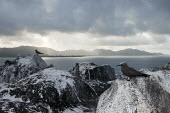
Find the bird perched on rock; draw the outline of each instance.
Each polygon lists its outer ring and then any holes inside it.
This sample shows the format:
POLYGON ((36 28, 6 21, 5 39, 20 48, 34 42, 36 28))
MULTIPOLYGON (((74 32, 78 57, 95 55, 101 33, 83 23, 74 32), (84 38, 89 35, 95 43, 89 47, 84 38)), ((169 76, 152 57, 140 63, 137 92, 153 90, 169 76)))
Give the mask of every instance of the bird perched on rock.
POLYGON ((39 52, 36 48, 35 52, 38 54, 44 54, 40 52, 39 52))
POLYGON ((128 66, 127 63, 123 62, 121 63, 119 63, 121 64, 116 66, 121 66, 121 70, 124 75, 130 77, 128 78, 137 77, 149 77, 150 75, 145 74, 138 71, 128 66))

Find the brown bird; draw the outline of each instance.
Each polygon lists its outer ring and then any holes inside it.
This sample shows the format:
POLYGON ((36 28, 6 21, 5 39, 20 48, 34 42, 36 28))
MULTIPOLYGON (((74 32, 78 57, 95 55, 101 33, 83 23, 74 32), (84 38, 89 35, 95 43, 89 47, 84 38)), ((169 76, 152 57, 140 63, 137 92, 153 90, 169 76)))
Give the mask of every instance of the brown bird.
POLYGON ((121 63, 119 63, 121 64, 116 66, 121 66, 121 70, 124 75, 130 77, 128 78, 137 77, 149 77, 150 75, 145 74, 138 71, 128 66, 127 63, 123 62, 121 63))

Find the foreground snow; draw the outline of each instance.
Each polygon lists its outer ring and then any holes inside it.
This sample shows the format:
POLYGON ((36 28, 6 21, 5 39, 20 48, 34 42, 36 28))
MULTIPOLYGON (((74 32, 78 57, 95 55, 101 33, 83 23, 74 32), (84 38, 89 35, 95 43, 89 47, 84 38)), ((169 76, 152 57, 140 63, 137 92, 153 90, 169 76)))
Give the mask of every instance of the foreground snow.
POLYGON ((125 80, 121 80, 117 79, 117 80, 113 82, 111 87, 101 95, 99 101, 97 109, 97 113, 170 113, 170 107, 169 109, 170 99, 170 71, 161 71, 161 70, 154 72, 145 69, 145 73, 152 75, 148 78, 135 78, 129 81, 125 80))
POLYGON ((96 108, 99 95, 105 91, 111 85, 106 82, 115 79, 114 73, 114 69, 109 66, 98 66, 92 63, 84 63, 80 64, 80 67, 75 66, 71 72, 61 70, 57 70, 51 66, 47 66, 41 57, 36 54, 32 55, 18 57, 12 61, 7 61, 4 66, 0 66, 0 112, 9 113, 7 112, 20 113, 51 113, 90 113, 94 113, 96 108))
POLYGON ((170 106, 169 108, 170 100, 170 71, 165 71, 161 70, 155 71, 151 71, 146 69, 142 71, 152 76, 145 78, 135 78, 128 81, 126 79, 118 78, 116 79, 114 68, 108 65, 99 66, 93 63, 77 63, 69 72, 60 70, 56 70, 55 68, 47 66, 47 64, 42 60, 40 56, 36 55, 31 55, 29 56, 25 56, 19 57, 12 62, 8 61, 5 65, 1 66, 0 67, 0 111, 7 113, 9 112, 18 113, 22 112, 27 113, 41 112, 46 113, 95 113, 96 107, 97 105, 97 109, 96 113, 170 113, 170 106))
POLYGON ((48 69, 44 69, 44 70, 29 76, 29 77, 22 80, 20 82, 24 84, 22 85, 28 84, 26 83, 30 81, 28 81, 26 80, 31 79, 33 81, 32 84, 37 84, 41 82, 51 82, 57 90, 60 96, 61 94, 61 92, 66 89, 68 85, 73 88, 75 83, 74 78, 69 72, 60 70, 57 70, 53 68, 46 68, 48 69), (39 76, 39 75, 43 75, 44 76, 39 76), (23 81, 25 81, 27 82, 21 82, 23 81))
POLYGON ((139 90, 135 88, 134 84, 129 82, 129 83, 123 80, 116 80, 112 86, 115 87, 108 90, 103 94, 102 95, 98 104, 98 108, 97 112, 100 113, 151 113, 151 106, 147 103, 146 99, 139 90))
POLYGON ((170 71, 164 70, 160 71, 162 70, 160 70, 155 72, 149 71, 145 72, 148 74, 153 76, 151 76, 152 78, 153 79, 157 81, 155 82, 158 82, 163 88, 164 89, 168 92, 170 93, 170 71))

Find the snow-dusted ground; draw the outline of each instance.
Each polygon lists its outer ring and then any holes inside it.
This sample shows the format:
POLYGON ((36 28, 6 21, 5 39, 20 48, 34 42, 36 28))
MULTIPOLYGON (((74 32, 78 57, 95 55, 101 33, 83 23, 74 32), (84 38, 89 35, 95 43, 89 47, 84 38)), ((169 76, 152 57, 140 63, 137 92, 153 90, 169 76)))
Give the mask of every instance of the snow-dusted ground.
POLYGON ((101 95, 100 100, 98 104, 98 106, 97 113, 151 113, 151 106, 149 105, 148 104, 145 97, 144 98, 140 91, 136 89, 134 84, 130 82, 128 82, 124 80, 116 80, 113 85, 114 88, 111 88, 101 95))
MULTIPOLYGON (((48 110, 49 111, 51 111, 51 107, 50 109, 47 105, 50 100, 52 104, 53 103, 62 107, 63 106, 58 103, 64 104, 64 103, 69 105, 70 103, 66 101, 68 100, 63 101, 62 99, 67 99, 71 101, 74 99, 78 99, 80 98, 73 96, 78 94, 76 93, 78 92, 73 92, 76 91, 76 90, 74 86, 75 84, 74 77, 68 72, 67 71, 57 70, 53 68, 47 68, 43 70, 33 74, 27 77, 22 79, 15 84, 5 84, 1 83, 0 86, 0 104, 2 101, 3 105, 4 106, 0 106, 0 110, 8 111, 9 112, 11 107, 18 109, 17 106, 10 106, 10 104, 8 103, 18 104, 18 103, 23 105, 26 104, 27 104, 26 109, 28 110, 34 108, 32 107, 33 101, 37 101, 37 104, 43 105, 47 103, 46 107, 48 110), (40 103, 42 102, 38 100, 44 99, 44 103, 40 103), (51 95, 49 95, 50 92, 46 92, 46 91, 50 91, 51 90, 51 95), (56 92, 55 93, 55 88, 58 91, 56 92), (30 93, 32 94, 33 98, 31 97, 30 93), (64 96, 61 94, 65 94, 64 96), (26 100, 23 98, 27 98, 26 100), (57 96, 58 94, 59 96, 59 97, 57 96)), ((34 106, 35 108, 36 106, 36 105, 34 106)), ((30 113, 32 112, 30 111, 29 111, 30 113)))
POLYGON ((5 84, 0 84, 0 110, 11 112, 15 109, 22 111, 21 105, 27 108, 24 110, 43 111, 44 107, 48 112, 57 111, 64 113, 94 113, 94 107, 91 103, 95 104, 95 103, 98 98, 97 94, 101 95, 99 100, 96 113, 170 113, 170 71, 165 71, 161 70, 155 71, 143 70, 144 73, 151 75, 150 77, 146 78, 135 78, 128 81, 125 79, 115 79, 115 73, 113 68, 107 65, 105 66, 98 66, 92 63, 82 63, 78 64, 69 72, 47 67, 46 63, 37 55, 32 55, 26 56, 19 57, 15 60, 14 64, 7 64, 0 67, 0 82, 5 84), (110 87, 107 82, 111 80, 114 81, 108 82, 113 85, 110 87), (12 83, 14 84, 7 84, 3 82, 12 83), (110 88, 106 90, 109 86, 110 88), (88 106, 90 108, 85 108, 88 106))
MULTIPOLYGON (((68 112, 72 113, 73 111, 76 113, 89 113, 94 110, 94 106, 92 104, 96 104, 96 100, 98 97, 96 92, 94 88, 90 84, 85 81, 79 76, 73 76, 70 72, 61 70, 57 70, 54 68, 49 66, 45 63, 41 57, 36 54, 32 55, 17 57, 15 60, 6 62, 4 66, 0 66, 0 100, 0 111, 11 112, 13 111, 18 112, 26 111, 29 112, 33 111, 37 112, 39 111, 44 112, 48 111, 49 112, 61 112, 65 110, 64 112, 68 112), (90 106, 90 108, 78 107, 80 106, 90 106), (76 108, 71 108, 74 106, 76 108)), ((97 65, 90 63, 83 63, 80 67, 79 72, 86 76, 86 72, 88 69, 93 70, 97 65)), ((105 86, 98 90, 103 93, 105 86)))
MULTIPOLYGON (((12 96, 8 93, 4 93, 4 95, 1 95, 0 101, 2 99, 6 99, 11 101, 15 101, 22 102, 24 101, 20 98, 18 98, 14 96, 12 96)), ((15 89, 7 86, 9 85, 7 84, 5 84, 1 83, 0 86, 0 92, 4 91, 9 92, 9 91, 15 89)))
POLYGON ((170 71, 161 71, 161 70, 154 72, 145 69, 145 73, 152 75, 148 78, 135 78, 129 81, 123 79, 121 80, 117 79, 116 81, 113 81, 112 86, 100 96, 99 103, 98 101, 97 113, 169 113, 170 110, 168 106, 166 106, 170 104, 170 71))
POLYGON ((60 95, 62 91, 63 90, 68 87, 66 86, 68 85, 72 87, 74 87, 74 84, 75 82, 73 78, 74 78, 69 72, 60 70, 57 70, 53 68, 49 68, 45 69, 39 72, 29 76, 29 77, 24 79, 18 82, 21 82, 24 84, 22 85, 27 84, 27 82, 30 82, 26 80, 28 79, 28 78, 32 80, 34 82, 31 84, 37 84, 41 82, 48 82, 48 81, 53 83, 55 88, 56 88, 59 94, 60 95), (39 75, 42 75, 40 78, 39 75), (23 81, 27 81, 26 82, 22 82, 23 81))

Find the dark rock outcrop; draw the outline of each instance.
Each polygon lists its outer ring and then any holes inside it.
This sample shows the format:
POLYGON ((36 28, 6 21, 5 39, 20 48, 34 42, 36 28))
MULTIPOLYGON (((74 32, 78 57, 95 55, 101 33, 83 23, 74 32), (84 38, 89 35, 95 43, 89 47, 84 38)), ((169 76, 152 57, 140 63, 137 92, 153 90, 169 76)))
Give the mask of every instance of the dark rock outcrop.
POLYGON ((93 80, 97 81, 106 82, 116 79, 114 68, 110 67, 112 66, 107 65, 99 66, 93 63, 76 63, 72 70, 70 70, 71 74, 75 76, 77 76, 83 79, 84 80, 93 80))
POLYGON ((72 70, 70 70, 70 72, 72 75, 81 79, 87 83, 94 89, 98 96, 100 96, 105 90, 111 86, 108 82, 109 81, 115 80, 116 78, 114 68, 110 67, 112 66, 107 65, 99 66, 93 63, 89 63, 85 62, 87 63, 76 63, 72 70))

